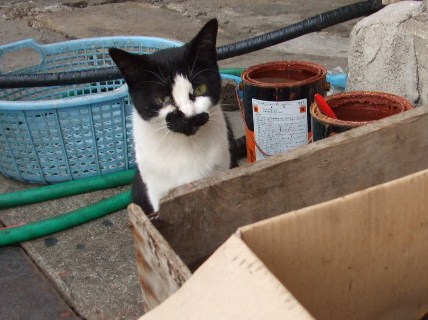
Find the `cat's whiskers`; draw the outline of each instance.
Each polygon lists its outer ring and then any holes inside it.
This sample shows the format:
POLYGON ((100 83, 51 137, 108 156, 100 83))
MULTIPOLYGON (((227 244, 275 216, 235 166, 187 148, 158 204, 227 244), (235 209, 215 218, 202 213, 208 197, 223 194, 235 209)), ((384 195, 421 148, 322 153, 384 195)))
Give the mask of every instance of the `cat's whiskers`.
POLYGON ((203 72, 208 71, 217 72, 217 70, 212 68, 205 68, 207 69, 203 69, 198 72, 194 75, 191 75, 191 79, 194 80, 197 76, 203 72))
MULTIPOLYGON (((195 65, 199 55, 199 49, 196 54, 195 58, 193 62, 191 70, 189 72, 189 77, 192 77, 193 80, 195 78, 193 77, 192 76, 195 65)), ((187 62, 186 63, 187 65, 187 62)))
MULTIPOLYGON (((221 111, 220 113, 215 111, 209 113, 210 116, 209 121, 203 126, 213 127, 217 127, 222 125, 223 121, 223 112, 221 111)), ((222 133, 216 130, 213 130, 214 134, 217 134, 217 137, 220 138, 222 133)))
POLYGON ((164 142, 169 139, 166 138, 168 138, 172 135, 172 131, 167 128, 163 131, 163 135, 160 137, 159 142, 160 144, 164 143, 164 142))
POLYGON ((157 136, 156 139, 158 140, 158 144, 161 145, 162 145, 172 133, 172 131, 167 127, 166 123, 164 124, 160 123, 156 123, 156 127, 152 129, 152 133, 156 135, 157 136))
POLYGON ((171 78, 170 76, 166 77, 165 76, 162 71, 159 65, 158 64, 158 69, 161 75, 164 80, 164 84, 166 85, 170 84, 169 85, 173 84, 171 82, 171 78))
POLYGON ((142 84, 151 83, 158 84, 162 86, 166 83, 164 83, 159 81, 155 81, 148 80, 144 81, 143 80, 142 84))
POLYGON ((165 130, 169 130, 166 123, 158 122, 156 122, 155 126, 152 130, 152 132, 158 134, 156 133, 161 133, 165 131, 165 130))
POLYGON ((152 74, 158 78, 164 85, 167 85, 168 84, 165 78, 154 72, 150 70, 145 69, 143 70, 142 71, 152 74))
POLYGON ((185 60, 183 60, 184 63, 187 67, 189 76, 191 73, 191 69, 187 61, 185 60))

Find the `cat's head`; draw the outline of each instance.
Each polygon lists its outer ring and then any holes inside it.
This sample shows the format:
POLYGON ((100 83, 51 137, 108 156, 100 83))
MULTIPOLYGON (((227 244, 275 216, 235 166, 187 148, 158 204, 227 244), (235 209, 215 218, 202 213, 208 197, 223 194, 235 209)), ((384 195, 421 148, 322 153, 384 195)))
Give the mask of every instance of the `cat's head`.
POLYGON ((142 55, 132 54, 122 50, 114 48, 109 50, 110 55, 120 70, 128 86, 135 107, 142 119, 156 123, 163 122, 169 130, 190 136, 196 133, 198 129, 209 121, 210 108, 218 104, 220 96, 221 82, 217 63, 216 42, 218 25, 217 20, 213 19, 208 22, 191 41, 180 47, 164 49, 149 55, 142 55))

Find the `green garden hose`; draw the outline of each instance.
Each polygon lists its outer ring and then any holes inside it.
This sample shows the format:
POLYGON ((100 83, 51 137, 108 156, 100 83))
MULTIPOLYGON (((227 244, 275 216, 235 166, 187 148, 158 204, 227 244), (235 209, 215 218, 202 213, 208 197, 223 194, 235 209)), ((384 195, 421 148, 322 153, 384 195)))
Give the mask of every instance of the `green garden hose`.
POLYGON ((131 203, 132 199, 131 191, 129 190, 91 205, 50 218, 16 227, 9 228, 0 230, 0 246, 4 246, 30 240, 50 234, 65 230, 104 216, 125 208, 131 203))
MULTIPOLYGON (((122 193, 85 207, 47 219, 15 227, 0 229, 0 246, 11 245, 19 242, 26 241, 71 228, 117 211, 122 209, 132 202, 131 191, 127 191, 122 193)), ((136 171, 136 169, 115 173, 67 182, 20 191, 3 194, 0 194, 0 209, 10 208, 18 206, 41 202, 68 196, 121 186, 130 184, 136 171)))
POLYGON ((0 194, 0 209, 10 208, 24 205, 46 201, 63 197, 100 190, 106 189, 129 184, 131 183, 136 171, 135 169, 125 171, 71 181, 19 191, 4 194, 0 194))

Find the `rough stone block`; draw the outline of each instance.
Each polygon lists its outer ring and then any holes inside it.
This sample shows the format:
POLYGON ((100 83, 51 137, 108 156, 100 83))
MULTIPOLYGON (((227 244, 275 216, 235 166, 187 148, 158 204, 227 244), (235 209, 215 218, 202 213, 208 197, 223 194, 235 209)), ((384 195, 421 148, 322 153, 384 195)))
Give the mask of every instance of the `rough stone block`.
POLYGON ((416 56, 416 60, 418 76, 418 82, 419 102, 427 104, 428 100, 428 11, 426 11, 421 14, 414 17, 414 18, 407 21, 403 24, 403 31, 412 36, 414 40, 414 47, 416 56))
POLYGON ((428 19, 427 0, 423 2, 417 1, 406 1, 391 5, 357 23, 351 33, 348 63, 349 68, 348 91, 358 90, 383 91, 400 95, 405 97, 412 102, 419 104, 428 103, 428 31, 426 27, 428 19))

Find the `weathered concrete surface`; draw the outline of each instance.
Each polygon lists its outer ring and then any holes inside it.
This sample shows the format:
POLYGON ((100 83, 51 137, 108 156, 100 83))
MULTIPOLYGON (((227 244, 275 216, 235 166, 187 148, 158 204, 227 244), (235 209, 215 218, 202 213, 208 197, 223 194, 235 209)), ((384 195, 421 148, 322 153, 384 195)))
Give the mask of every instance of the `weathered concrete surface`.
POLYGON ((27 319, 37 320, 54 319, 75 320, 79 319, 70 307, 63 301, 58 293, 52 287, 50 283, 37 268, 28 257, 22 249, 16 246, 0 247, 0 271, 2 276, 0 277, 1 297, 0 319, 14 320, 27 319))
POLYGON ((350 42, 349 59, 348 63, 349 67, 348 90, 368 90, 389 92, 403 96, 415 103, 424 104, 428 103, 427 85, 428 80, 427 73, 428 37, 426 4, 418 1, 406 1, 391 5, 357 23, 351 34, 350 42))
MULTIPOLYGON (((146 35, 172 38, 187 42, 209 18, 218 17, 220 24, 218 44, 223 45, 275 30, 322 12, 356 2, 352 0, 318 1, 308 1, 300 4, 290 1, 278 3, 272 0, 232 2, 226 0, 208 1, 187 0, 178 2, 170 0, 160 1, 116 1, 112 0, 68 1, 39 0, 30 2, 6 0, 0 4, 0 20, 4 22, 2 30, 7 36, 0 35, 0 44, 26 37, 26 33, 42 43, 47 43, 76 38, 118 35, 146 35), (22 21, 23 25, 19 26, 21 31, 16 34, 12 21, 22 21)), ((277 60, 306 60, 323 64, 329 68, 340 66, 345 67, 347 63, 348 36, 356 21, 351 21, 328 28, 322 32, 309 35, 254 53, 219 62, 223 67, 244 67, 263 62, 277 60)))

